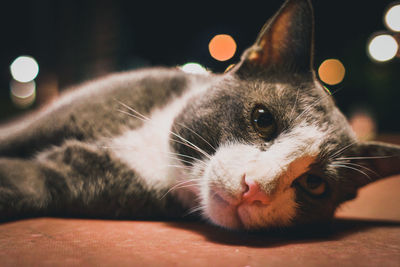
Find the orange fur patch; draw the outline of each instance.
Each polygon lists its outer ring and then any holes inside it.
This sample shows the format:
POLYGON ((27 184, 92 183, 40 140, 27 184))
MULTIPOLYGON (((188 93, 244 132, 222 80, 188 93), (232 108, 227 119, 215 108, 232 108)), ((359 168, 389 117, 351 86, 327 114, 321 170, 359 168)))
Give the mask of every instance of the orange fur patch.
POLYGON ((284 189, 290 186, 293 181, 299 177, 307 172, 310 168, 310 167, 314 162, 316 157, 314 156, 306 156, 299 158, 290 163, 287 170, 279 179, 279 189, 284 189))

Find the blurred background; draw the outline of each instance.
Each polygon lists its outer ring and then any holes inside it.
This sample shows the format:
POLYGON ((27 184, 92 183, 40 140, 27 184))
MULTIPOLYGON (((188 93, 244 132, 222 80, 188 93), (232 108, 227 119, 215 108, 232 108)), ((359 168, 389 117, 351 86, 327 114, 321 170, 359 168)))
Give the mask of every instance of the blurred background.
MULTIPOLYGON (((26 0, 4 1, 0 13, 1 37, 0 60, 0 124, 30 110, 35 109, 53 100, 69 86, 113 72, 160 65, 182 68, 186 71, 195 72, 209 71, 218 73, 222 72, 230 65, 238 61, 242 52, 253 43, 259 31, 268 18, 272 17, 284 0, 230 2, 206 1, 189 1, 185 3, 122 1, 26 0)), ((361 1, 338 0, 334 1, 314 1, 316 27, 314 63, 318 76, 334 95, 338 105, 350 119, 363 140, 373 138, 376 133, 400 133, 400 53, 398 48, 400 41, 400 2, 383 0, 361 1)))

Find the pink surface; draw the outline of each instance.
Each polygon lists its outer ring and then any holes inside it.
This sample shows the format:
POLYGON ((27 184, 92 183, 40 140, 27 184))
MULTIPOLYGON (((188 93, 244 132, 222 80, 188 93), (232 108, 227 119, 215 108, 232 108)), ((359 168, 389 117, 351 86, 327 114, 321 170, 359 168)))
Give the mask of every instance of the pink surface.
POLYGON ((378 182, 363 189, 356 201, 350 202, 340 210, 331 231, 322 234, 266 233, 242 233, 230 232, 199 222, 155 222, 90 220, 43 218, 18 221, 0 225, 0 266, 175 266, 340 266, 400 266, 400 188, 400 176, 378 182))

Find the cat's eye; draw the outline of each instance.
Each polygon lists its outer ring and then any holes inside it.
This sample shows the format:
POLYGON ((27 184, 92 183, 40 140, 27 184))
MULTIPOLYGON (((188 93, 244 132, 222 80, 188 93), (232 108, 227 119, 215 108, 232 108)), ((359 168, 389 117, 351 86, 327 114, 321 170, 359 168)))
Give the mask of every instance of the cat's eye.
POLYGON ((266 107, 261 105, 257 105, 253 110, 251 116, 251 118, 252 124, 254 128, 261 137, 265 139, 270 139, 275 134, 276 130, 276 124, 274 119, 272 115, 266 107))
POLYGON ((297 180, 298 184, 305 190, 309 193, 315 196, 320 196, 324 194, 326 192, 327 188, 326 182, 321 178, 317 176, 310 174, 306 174, 308 175, 304 175, 297 180))

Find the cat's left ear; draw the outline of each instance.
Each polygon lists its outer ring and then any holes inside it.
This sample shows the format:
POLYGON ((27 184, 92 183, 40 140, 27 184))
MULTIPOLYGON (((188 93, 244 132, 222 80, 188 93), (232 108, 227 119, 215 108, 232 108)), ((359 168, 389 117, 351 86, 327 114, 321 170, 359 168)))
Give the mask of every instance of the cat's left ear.
POLYGON ((366 142, 353 146, 344 159, 346 159, 351 163, 347 165, 353 169, 350 176, 356 183, 357 187, 363 186, 379 179, 393 175, 400 174, 400 146, 393 145, 379 142, 366 142))
POLYGON ((313 50, 313 37, 314 31, 312 6, 309 0, 287 0, 275 16, 266 23, 262 29, 254 45, 244 52, 242 60, 235 68, 236 72, 239 74, 266 72, 273 72, 274 74, 285 73, 283 74, 301 73, 312 74, 313 50))

